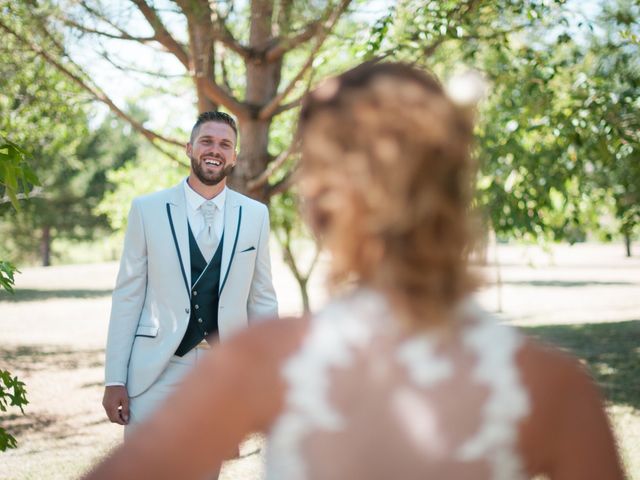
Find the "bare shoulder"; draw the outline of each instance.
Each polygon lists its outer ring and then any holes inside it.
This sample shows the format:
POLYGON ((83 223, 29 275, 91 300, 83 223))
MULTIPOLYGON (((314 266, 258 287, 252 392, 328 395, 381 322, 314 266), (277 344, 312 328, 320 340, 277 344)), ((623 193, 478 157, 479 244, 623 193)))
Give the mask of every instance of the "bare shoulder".
POLYGON ((605 410, 601 393, 585 366, 574 356, 528 338, 517 356, 524 385, 530 396, 530 414, 520 425, 520 447, 527 464, 527 469, 531 474, 544 473, 554 478, 580 478, 584 479, 609 478, 614 479, 623 478, 613 436, 605 410))
POLYGON ((214 370, 218 380, 222 377, 228 378, 236 399, 242 399, 243 406, 252 418, 253 426, 256 430, 267 430, 272 422, 283 409, 286 386, 282 371, 285 362, 299 349, 307 329, 307 320, 303 318, 284 318, 259 323, 247 328, 220 344, 209 358, 209 374, 214 370))
POLYGON ((587 389, 594 394, 598 392, 586 367, 575 357, 556 348, 540 343, 535 340, 527 338, 518 355, 518 360, 525 382, 533 394, 542 394, 546 397, 550 388, 559 395, 553 395, 556 400, 560 400, 560 394, 574 396, 587 389))

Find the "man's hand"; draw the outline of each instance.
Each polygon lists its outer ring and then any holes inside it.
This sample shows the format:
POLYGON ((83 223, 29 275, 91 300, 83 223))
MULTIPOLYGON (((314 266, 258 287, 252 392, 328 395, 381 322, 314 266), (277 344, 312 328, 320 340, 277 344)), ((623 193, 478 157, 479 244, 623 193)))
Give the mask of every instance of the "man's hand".
POLYGON ((129 399, 126 388, 127 387, 117 385, 115 386, 106 386, 104 394, 102 404, 110 421, 122 425, 127 425, 129 420, 129 399))

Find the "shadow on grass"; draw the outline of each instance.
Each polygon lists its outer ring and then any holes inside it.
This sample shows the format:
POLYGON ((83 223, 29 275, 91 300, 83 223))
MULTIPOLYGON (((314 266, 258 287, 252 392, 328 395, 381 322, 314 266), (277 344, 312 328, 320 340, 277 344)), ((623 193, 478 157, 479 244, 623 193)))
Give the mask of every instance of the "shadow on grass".
POLYGON ((631 321, 591 324, 555 325, 548 326, 522 327, 524 332, 547 343, 552 344, 572 353, 585 361, 595 379, 603 390, 606 398, 613 403, 628 405, 640 411, 640 320, 629 320, 631 321))
POLYGON ((524 281, 503 281, 504 285, 522 286, 541 287, 560 287, 564 288, 569 287, 581 287, 604 286, 632 286, 637 284, 633 282, 617 281, 573 281, 551 280, 528 280, 524 281))
POLYGON ((17 438, 23 436, 29 432, 38 432, 55 426, 59 419, 54 415, 42 413, 36 414, 29 412, 29 408, 28 404, 25 408, 26 415, 18 414, 3 414, 0 418, 4 426, 6 426, 9 432, 17 438))
POLYGON ((0 345, 0 356, 10 371, 31 372, 45 370, 72 370, 80 368, 88 368, 103 367, 103 349, 73 350, 68 348, 48 345, 31 345, 27 346, 21 345, 22 346, 5 347, 0 345))
POLYGON ((4 291, 0 291, 0 302, 22 302, 39 301, 51 299, 87 299, 111 296, 112 289, 71 289, 51 290, 29 289, 16 289, 13 294, 4 291))

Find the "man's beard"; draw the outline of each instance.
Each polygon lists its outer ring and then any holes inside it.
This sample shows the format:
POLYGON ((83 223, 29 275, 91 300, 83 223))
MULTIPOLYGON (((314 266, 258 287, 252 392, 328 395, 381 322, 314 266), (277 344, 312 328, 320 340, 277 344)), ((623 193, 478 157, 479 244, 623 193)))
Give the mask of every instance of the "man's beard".
POLYGON ((204 184, 209 186, 213 186, 218 184, 225 178, 230 174, 233 169, 234 165, 225 163, 224 167, 216 173, 206 173, 202 166, 204 162, 198 162, 194 157, 190 157, 192 170, 198 179, 204 184))

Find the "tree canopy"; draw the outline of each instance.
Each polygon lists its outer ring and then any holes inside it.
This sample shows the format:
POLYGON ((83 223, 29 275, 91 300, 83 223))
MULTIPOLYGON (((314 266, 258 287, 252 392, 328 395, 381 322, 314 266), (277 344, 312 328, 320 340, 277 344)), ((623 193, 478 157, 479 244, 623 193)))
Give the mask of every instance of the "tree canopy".
MULTIPOLYGON (((503 238, 582 240, 589 231, 606 238, 622 233, 629 241, 638 231, 638 57, 638 6, 630 0, 590 2, 587 8, 575 0, 492 0, 367 2, 354 0, 319 2, 308 0, 255 0, 248 2, 196 0, 86 0, 13 2, 0 0, 0 27, 11 46, 2 51, 48 68, 57 81, 43 83, 41 98, 52 88, 56 94, 83 99, 54 107, 53 115, 93 100, 109 108, 125 135, 124 125, 147 140, 152 150, 136 148, 127 155, 175 164, 170 170, 177 173, 188 164, 181 150, 192 119, 178 121, 161 111, 141 114, 146 98, 162 98, 165 105, 193 104, 192 112, 221 107, 237 116, 240 126, 240 158, 231 180, 232 186, 265 202, 291 188, 296 159, 293 137, 296 110, 304 93, 324 78, 370 58, 416 62, 435 72, 444 82, 461 69, 472 68, 482 71, 491 86, 478 116, 479 205, 486 213, 487 224, 503 238), (99 83, 105 76, 96 74, 97 68, 147 84, 147 90, 131 104, 116 98, 118 89, 99 83)), ((115 207, 119 195, 133 196, 142 169, 114 153, 109 162, 100 161, 81 176, 60 170, 62 177, 86 184, 96 170, 103 187, 89 189, 108 200, 87 202, 94 213, 108 214, 113 227, 122 224, 115 207), (106 171, 122 165, 118 174, 106 171)), ((281 197, 275 217, 286 231, 296 217, 291 197, 281 197)), ((73 152, 53 158, 80 159, 88 164, 95 155, 78 140, 61 143, 73 152)), ((77 135, 88 139, 97 124, 77 135)), ((95 111, 83 111, 85 126, 95 111)), ((69 111, 60 116, 75 118, 69 111)))

